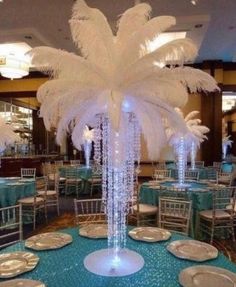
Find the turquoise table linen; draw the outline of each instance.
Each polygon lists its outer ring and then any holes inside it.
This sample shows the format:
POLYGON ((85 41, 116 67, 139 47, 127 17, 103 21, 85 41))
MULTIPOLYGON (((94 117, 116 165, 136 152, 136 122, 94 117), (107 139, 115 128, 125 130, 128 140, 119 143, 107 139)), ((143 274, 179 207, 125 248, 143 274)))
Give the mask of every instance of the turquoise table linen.
POLYGON ((84 166, 74 167, 76 166, 64 166, 59 168, 59 172, 61 177, 66 177, 66 171, 68 171, 72 173, 74 172, 78 177, 84 180, 88 180, 92 175, 92 169, 84 166))
MULTIPOLYGON (((194 209, 199 210, 197 211, 206 210, 212 208, 212 194, 211 192, 207 190, 207 185, 202 183, 195 182, 191 182, 191 186, 189 190, 190 199, 192 200, 193 208, 194 209)), ((141 187, 140 192, 140 202, 154 205, 158 205, 159 197, 159 193, 157 188, 150 187, 147 183, 143 183, 141 187)), ((167 182, 169 181, 160 183, 160 185, 165 186, 167 187, 172 185, 174 183, 172 182, 167 182)))
MULTIPOLYGON (((196 168, 195 170, 199 172, 199 180, 207 179, 209 178, 208 174, 211 173, 209 174, 215 173, 215 177, 216 175, 216 171, 214 169, 206 167, 202 167, 204 168, 196 168)), ((178 171, 177 169, 172 167, 170 168, 166 167, 171 170, 171 177, 177 179, 178 177, 178 171)), ((212 177, 211 178, 212 180, 212 177)))
MULTIPOLYGON (((174 256, 166 250, 166 247, 171 241, 183 239, 187 239, 187 237, 175 234, 173 234, 170 240, 160 243, 146 243, 132 240, 131 238, 127 238, 127 247, 137 252, 142 255, 145 261, 144 268, 135 274, 123 277, 104 277, 93 274, 86 270, 83 264, 84 258, 90 253, 97 250, 107 248, 107 240, 103 239, 95 240, 78 236, 78 230, 74 228, 61 231, 72 235, 73 239, 72 243, 60 249, 48 251, 42 251, 38 252, 33 250, 27 249, 27 251, 33 252, 39 256, 40 260, 36 268, 32 271, 21 275, 15 278, 23 278, 42 281, 48 287, 146 287, 177 287, 181 285, 178 282, 178 275, 184 268, 202 264, 195 262, 180 259, 174 256)), ((227 269, 236 273, 236 265, 228 260, 224 255, 219 254, 218 258, 201 263, 207 265, 219 267, 227 269)), ((22 243, 18 243, 5 249, 0 252, 2 254, 7 252, 24 251, 25 249, 22 243)), ((5 280, 0 280, 1 283, 5 280)))
MULTIPOLYGON (((192 227, 191 236, 195 238, 199 238, 198 229, 198 215, 199 211, 211 209, 212 207, 212 192, 208 190, 207 189, 207 185, 203 183, 194 182, 190 182, 191 186, 189 189, 189 194, 192 201, 193 214, 192 219, 192 227)), ((141 186, 140 191, 140 202, 154 205, 158 205, 159 201, 159 195, 158 188, 149 187, 147 183, 143 183, 141 186)), ((170 186, 174 183, 170 182, 166 181, 168 182, 162 182, 159 184, 167 187, 170 186)))
POLYGON ((15 205, 20 198, 29 197, 34 195, 36 191, 35 187, 35 183, 34 179, 33 181, 22 182, 18 180, 12 180, 9 178, 0 178, 0 208, 15 205))

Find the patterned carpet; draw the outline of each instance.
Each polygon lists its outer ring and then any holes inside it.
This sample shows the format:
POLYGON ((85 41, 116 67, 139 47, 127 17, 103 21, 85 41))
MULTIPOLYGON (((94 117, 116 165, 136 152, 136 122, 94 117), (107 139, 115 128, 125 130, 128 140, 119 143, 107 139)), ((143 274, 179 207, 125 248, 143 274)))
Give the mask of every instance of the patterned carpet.
MULTIPOLYGON (((39 233, 56 231, 62 229, 71 227, 75 227, 75 224, 74 217, 73 213, 65 212, 60 216, 52 219, 45 226, 45 223, 38 226, 38 227, 34 232, 30 232, 27 236, 28 237, 39 233)), ((218 241, 214 241, 213 245, 220 251, 224 253, 226 257, 228 257, 232 262, 236 263, 236 242, 232 242, 232 240, 216 240, 218 241)))

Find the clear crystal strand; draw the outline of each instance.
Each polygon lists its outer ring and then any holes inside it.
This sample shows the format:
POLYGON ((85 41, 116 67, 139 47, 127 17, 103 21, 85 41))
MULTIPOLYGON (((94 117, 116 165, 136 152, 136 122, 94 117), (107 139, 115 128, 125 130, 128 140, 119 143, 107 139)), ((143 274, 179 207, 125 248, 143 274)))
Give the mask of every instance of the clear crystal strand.
POLYGON ((100 165, 101 163, 101 156, 102 152, 101 148, 102 130, 101 125, 102 127, 102 116, 103 115, 99 114, 96 117, 96 124, 94 130, 94 160, 97 165, 100 165))

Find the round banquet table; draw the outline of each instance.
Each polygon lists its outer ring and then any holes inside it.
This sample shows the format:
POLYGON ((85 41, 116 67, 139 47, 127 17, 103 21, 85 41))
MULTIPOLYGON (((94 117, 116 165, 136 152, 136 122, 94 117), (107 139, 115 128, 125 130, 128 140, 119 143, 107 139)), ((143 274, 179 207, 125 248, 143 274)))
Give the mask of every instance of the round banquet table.
POLYGON ((34 195, 36 191, 35 186, 35 180, 22 180, 19 178, 0 178, 0 208, 15 205, 20 198, 29 197, 34 195))
MULTIPOLYGON (((193 217, 192 215, 191 226, 192 226, 191 235, 192 237, 197 238, 199 237, 198 230, 198 224, 199 226, 198 218, 199 220, 198 215, 199 211, 206 210, 208 210, 212 208, 212 192, 207 189, 207 185, 206 183, 196 182, 187 182, 191 185, 189 188, 189 193, 188 193, 192 201, 193 217)), ((144 183, 141 185, 140 192, 140 202, 148 204, 156 205, 157 206, 159 202, 159 188, 154 186, 153 187, 148 185, 148 183, 144 183)), ((170 181, 166 180, 168 181, 163 181, 157 184, 167 187, 173 185, 174 181, 170 181)))
POLYGON ((64 166, 59 168, 59 172, 61 177, 66 177, 66 172, 69 171, 71 173, 75 173, 78 178, 80 178, 84 180, 88 180, 92 175, 92 169, 85 166, 78 166, 80 167, 73 166, 67 165, 69 166, 64 166))
MULTIPOLYGON (((173 234, 169 240, 161 243, 147 243, 139 241, 135 241, 127 237, 127 247, 137 252, 142 255, 145 261, 144 268, 135 274, 123 277, 104 277, 93 274, 86 270, 83 264, 84 258, 90 253, 100 249, 107 248, 107 239, 90 239, 78 236, 78 229, 74 228, 61 231, 72 235, 73 239, 72 243, 60 249, 48 251, 37 251, 26 249, 38 255, 40 259, 38 264, 33 271, 23 274, 17 277, 43 281, 47 287, 139 287, 172 287, 181 286, 178 282, 178 275, 184 269, 191 266, 200 265, 202 264, 177 258, 167 251, 166 246, 172 241, 182 239, 187 239, 187 237, 181 235, 173 234)), ((236 265, 228 260, 224 255, 219 254, 218 258, 204 262, 203 264, 224 268, 236 273, 236 265)), ((24 243, 19 243, 3 249, 0 254, 8 252, 20 251, 25 250, 24 243)), ((0 279, 0 282, 5 281, 0 279)))

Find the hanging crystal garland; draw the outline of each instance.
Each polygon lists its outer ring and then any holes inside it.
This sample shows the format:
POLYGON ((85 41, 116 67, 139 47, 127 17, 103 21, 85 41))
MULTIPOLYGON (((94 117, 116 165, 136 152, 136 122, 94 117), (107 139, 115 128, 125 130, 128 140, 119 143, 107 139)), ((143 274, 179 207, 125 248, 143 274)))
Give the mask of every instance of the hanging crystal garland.
POLYGON ((101 124, 102 126, 102 114, 101 116, 100 114, 96 116, 96 125, 94 129, 94 158, 93 156, 96 165, 101 165, 101 159, 102 149, 101 145, 102 133, 101 124))
POLYGON ((127 113, 123 112, 121 119, 121 127, 118 132, 112 130, 110 122, 107 116, 103 115, 99 117, 96 127, 100 126, 102 141, 102 151, 103 175, 103 193, 102 197, 104 202, 106 202, 106 210, 108 221, 108 247, 110 251, 114 253, 114 264, 118 259, 120 250, 126 247, 126 220, 129 209, 130 202, 133 195, 134 181, 135 161, 139 161, 141 157, 137 154, 140 152, 140 129, 138 122, 133 113, 127 113))
POLYGON ((174 146, 175 152, 177 156, 178 177, 178 184, 175 186, 180 187, 188 186, 189 185, 185 183, 185 175, 187 156, 187 150, 188 148, 187 143, 185 137, 181 136, 177 142, 174 146))
POLYGON ((197 149, 196 143, 193 141, 192 140, 191 147, 191 169, 194 170, 195 170, 196 166, 195 168, 195 161, 196 157, 197 149))

